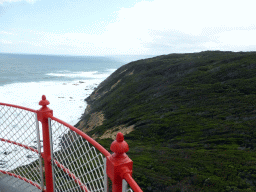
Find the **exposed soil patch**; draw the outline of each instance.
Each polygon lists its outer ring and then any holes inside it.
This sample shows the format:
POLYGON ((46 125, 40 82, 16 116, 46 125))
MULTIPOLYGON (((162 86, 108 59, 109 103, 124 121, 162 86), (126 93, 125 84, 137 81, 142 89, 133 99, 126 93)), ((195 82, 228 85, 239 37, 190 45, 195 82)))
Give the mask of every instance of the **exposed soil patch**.
POLYGON ((98 112, 92 113, 87 123, 86 124, 84 120, 82 120, 77 128, 81 130, 86 133, 94 129, 94 128, 102 125, 104 120, 105 120, 104 115, 102 111, 98 112))
POLYGON ((116 136, 118 132, 124 133, 122 134, 124 135, 128 134, 134 130, 134 125, 132 125, 128 127, 127 127, 124 125, 120 125, 106 131, 100 138, 101 139, 112 138, 114 141, 116 138, 116 136))

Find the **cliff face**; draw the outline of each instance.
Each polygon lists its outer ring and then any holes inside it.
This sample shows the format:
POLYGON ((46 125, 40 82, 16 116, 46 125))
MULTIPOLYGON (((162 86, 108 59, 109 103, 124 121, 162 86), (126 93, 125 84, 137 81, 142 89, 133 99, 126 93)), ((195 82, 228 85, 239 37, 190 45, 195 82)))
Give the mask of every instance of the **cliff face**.
POLYGON ((136 61, 122 66, 99 85, 89 97, 85 99, 88 105, 81 119, 75 126, 87 133, 108 149, 117 132, 122 131, 130 147, 128 154, 134 162, 134 177, 144 191, 172 191, 179 190, 183 191, 187 188, 196 191, 214 191, 223 190, 227 191, 251 189, 255 191, 256 171, 256 157, 255 153, 256 143, 255 121, 256 117, 255 103, 256 95, 256 52, 241 52, 237 53, 214 51, 207 51, 193 54, 172 54, 136 61))
MULTIPOLYGON (((119 71, 122 67, 119 69, 98 86, 91 95, 87 98, 85 100, 87 103, 87 108, 86 108, 84 113, 79 122, 76 126, 84 132, 87 133, 92 133, 94 134, 90 134, 92 138, 96 139, 98 138, 103 139, 108 138, 112 138, 114 141, 116 136, 117 132, 121 132, 125 135, 129 133, 134 130, 134 125, 128 126, 124 124, 117 124, 109 129, 106 129, 104 133, 100 132, 104 134, 99 134, 92 131, 96 128, 102 125, 105 119, 105 117, 104 110, 100 110, 102 106, 102 101, 103 97, 106 97, 107 93, 111 93, 121 81, 122 76, 119 75, 123 74, 124 75, 124 73, 127 69, 120 73, 116 72, 119 71), (114 82, 112 82, 114 77, 114 79, 118 81, 114 82), (97 105, 97 109, 95 109, 96 107, 97 105), (98 103, 101 102, 101 104, 98 103)), ((126 75, 133 75, 133 72, 130 72, 130 73, 126 75)))

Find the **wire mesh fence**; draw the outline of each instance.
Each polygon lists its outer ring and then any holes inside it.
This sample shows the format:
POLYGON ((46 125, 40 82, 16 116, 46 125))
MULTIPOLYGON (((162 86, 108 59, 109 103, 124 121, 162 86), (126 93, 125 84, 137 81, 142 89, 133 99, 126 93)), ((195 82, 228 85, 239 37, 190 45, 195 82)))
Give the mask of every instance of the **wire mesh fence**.
POLYGON ((99 192, 104 191, 104 162, 103 155, 96 150, 88 141, 75 132, 71 130, 62 124, 54 120, 49 119, 52 131, 52 143, 54 164, 54 168, 55 192, 61 192, 67 191, 78 192, 82 191, 99 192))
MULTIPOLYGON (((113 148, 119 149, 121 145, 122 151, 110 149, 116 154, 118 153, 120 157, 114 157, 104 148, 90 137, 74 127, 56 118, 52 114, 52 110, 46 107, 49 103, 43 94, 42 99, 39 103, 43 107, 39 110, 35 110, 8 104, 0 103, 0 187, 7 186, 12 187, 16 187, 14 191, 27 191, 34 192, 44 190, 58 192, 99 192, 112 191, 112 184, 111 179, 114 178, 113 174, 113 165, 118 167, 118 172, 114 171, 117 176, 124 170, 130 173, 132 169, 132 161, 124 156, 120 155, 128 151, 128 145, 123 142, 123 137, 122 133, 118 133, 115 141, 110 145, 117 146, 113 148), (108 176, 111 178, 109 181, 108 176), (44 144, 44 150, 42 144, 44 144)), ((114 183, 115 189, 122 187, 122 192, 134 192, 128 186, 127 182, 123 179, 123 183, 114 183)), ((135 191, 142 192, 130 175, 126 174, 125 178, 130 184, 135 191)))
POLYGON ((17 108, 6 106, 0 105, 0 169, 2 173, 10 175, 9 182, 13 182, 13 178, 16 174, 22 180, 40 185, 42 180, 41 177, 40 153, 41 148, 39 130, 36 113, 17 108))

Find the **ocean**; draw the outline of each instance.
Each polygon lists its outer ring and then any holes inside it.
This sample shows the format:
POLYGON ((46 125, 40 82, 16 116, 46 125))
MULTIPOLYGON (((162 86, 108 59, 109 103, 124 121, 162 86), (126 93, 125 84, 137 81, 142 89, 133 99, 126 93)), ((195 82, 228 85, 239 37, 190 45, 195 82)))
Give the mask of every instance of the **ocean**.
POLYGON ((74 126, 78 122, 86 107, 86 102, 83 100, 90 95, 99 84, 118 68, 125 64, 124 62, 119 60, 108 57, 82 56, 57 56, 35 55, 2 54, 0 55, 0 102, 13 104, 37 110, 41 108, 39 102, 44 94, 50 103, 51 104, 47 106, 52 109, 54 116, 74 126))
MULTIPOLYGON (((0 102, 12 104, 21 106, 37 110, 42 107, 38 104, 42 98, 42 95, 46 95, 46 99, 51 103, 47 106, 53 110, 54 116, 73 126, 78 122, 87 105, 84 99, 89 96, 98 85, 109 76, 118 68, 125 64, 124 62, 117 59, 118 58, 85 56, 57 56, 35 55, 0 54, 0 102)), ((0 122, 1 130, 0 137, 21 143, 28 146, 34 146, 36 142, 35 137, 36 133, 32 133, 29 128, 30 120, 35 121, 32 117, 29 118, 19 115, 20 111, 11 112, 7 111, 8 114, 13 113, 10 119, 5 118, 6 110, 0 107, 0 122), (23 121, 27 121, 25 127, 23 121)), ((0 168, 4 170, 12 170, 21 165, 29 164, 39 158, 32 152, 25 149, 6 142, 0 142, 0 168)), ((40 132, 40 138, 42 138, 41 123, 39 123, 40 132)), ((55 134, 52 138, 56 141, 59 136, 55 134)), ((58 146, 58 142, 53 144, 58 146)))
MULTIPOLYGON (((107 57, 85 56, 74 56, 32 55, 6 54, 0 53, 0 102, 17 105, 36 110, 38 110, 42 107, 39 104, 44 94, 50 103, 48 107, 53 110, 53 116, 73 126, 79 121, 87 105, 84 99, 88 97, 98 85, 114 72, 118 68, 127 63, 134 60, 147 58, 151 56, 117 56, 107 57)), ((24 110, 19 110, 7 111, 6 108, 0 107, 0 127, 1 125, 0 138, 6 139, 32 147, 37 149, 36 140, 36 134, 32 125, 35 120, 35 116, 24 116, 24 110), (12 118, 5 118, 11 114, 12 118)), ((26 165, 38 159, 34 152, 32 152, 22 147, 5 142, 0 142, 0 168, 7 171, 12 170, 22 165, 26 165)), ((53 133, 52 138, 56 142, 52 144, 55 146, 54 151, 60 150, 59 139, 60 135, 53 133)), ((42 126, 39 122, 40 138, 42 138, 42 126)), ((64 132, 69 131, 65 127, 64 132)))

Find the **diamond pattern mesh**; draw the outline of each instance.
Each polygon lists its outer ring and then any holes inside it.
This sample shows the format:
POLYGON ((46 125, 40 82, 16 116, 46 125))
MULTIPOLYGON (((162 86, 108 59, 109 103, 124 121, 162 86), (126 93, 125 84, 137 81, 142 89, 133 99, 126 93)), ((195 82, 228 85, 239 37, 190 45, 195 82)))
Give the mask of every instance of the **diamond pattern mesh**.
MULTIPOLYGON (((10 182, 10 185, 14 185, 19 188, 27 188, 27 191, 35 192, 36 190, 22 185, 30 183, 39 186, 42 181, 40 174, 41 168, 41 159, 39 154, 43 151, 41 144, 42 132, 40 123, 38 123, 36 113, 22 109, 1 105, 0 106, 0 179, 4 177, 6 183, 10 182), (18 176, 20 179, 14 178, 11 174, 18 176), (5 176, 9 174, 9 178, 5 176), (25 182, 18 182, 22 180, 25 182)), ((104 162, 103 155, 92 145, 84 138, 64 125, 54 120, 49 119, 51 126, 51 138, 52 142, 53 166, 55 192, 78 192, 82 191, 99 192, 104 192, 104 162)), ((130 189, 127 189, 127 182, 124 191, 128 192, 134 192, 130 189)))
MULTIPOLYGON (((19 175, 40 185, 41 182, 39 160, 39 155, 36 151, 38 150, 38 146, 36 113, 17 108, 6 106, 0 105, 0 170, 6 173, 7 171, 12 174, 19 175)), ((10 183, 14 180, 12 175, 9 179, 10 183)))
POLYGON ((103 155, 99 152, 86 140, 78 134, 65 126, 56 121, 51 120, 52 134, 54 166, 55 191, 61 192, 68 191, 76 192, 81 191, 87 191, 93 192, 104 191, 104 164, 103 155))

